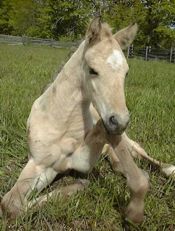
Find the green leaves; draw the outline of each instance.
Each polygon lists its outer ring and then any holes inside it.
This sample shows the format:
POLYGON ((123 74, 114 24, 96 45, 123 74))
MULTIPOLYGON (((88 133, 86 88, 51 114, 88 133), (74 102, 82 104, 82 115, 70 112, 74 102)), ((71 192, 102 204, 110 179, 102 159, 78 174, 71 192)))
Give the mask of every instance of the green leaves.
POLYGON ((83 38, 89 21, 95 14, 100 13, 104 21, 106 21, 114 28, 114 32, 119 29, 128 25, 133 22, 137 22, 139 25, 139 33, 135 42, 137 44, 142 46, 146 45, 170 47, 175 39, 175 30, 172 26, 174 22, 175 8, 175 1, 169 1, 163 0, 159 1, 147 0, 142 1, 138 0, 117 1, 111 0, 98 0, 94 1, 86 0, 47 0, 43 1, 33 0, 2 0, 0 4, 0 33, 5 34, 24 35, 36 37, 60 39, 67 38, 73 40, 83 38))

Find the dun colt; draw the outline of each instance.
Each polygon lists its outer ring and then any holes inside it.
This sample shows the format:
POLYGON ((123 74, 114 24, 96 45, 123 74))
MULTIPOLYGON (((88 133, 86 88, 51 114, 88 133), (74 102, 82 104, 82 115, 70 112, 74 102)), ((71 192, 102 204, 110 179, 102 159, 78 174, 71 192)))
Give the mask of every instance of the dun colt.
POLYGON ((64 188, 56 189, 46 196, 42 196, 31 201, 28 199, 33 190, 41 191, 49 184, 53 181, 57 174, 72 169, 85 173, 89 173, 97 162, 105 144, 108 144, 106 151, 108 152, 114 170, 119 170, 125 175, 132 194, 131 200, 126 210, 126 216, 134 222, 140 222, 143 220, 144 206, 144 197, 149 187, 148 178, 135 164, 132 157, 141 156, 149 160, 160 167, 165 174, 170 175, 175 169, 172 165, 166 165, 149 157, 145 151, 135 142, 128 138, 124 132, 129 122, 129 113, 125 102, 124 85, 125 76, 129 68, 126 60, 122 51, 124 49, 132 43, 137 31, 136 23, 121 30, 113 35, 108 25, 101 22, 99 18, 95 18, 90 24, 86 34, 85 40, 81 43, 79 47, 62 69, 55 80, 43 94, 34 102, 27 122, 28 140, 30 152, 28 162, 22 171, 16 183, 13 187, 4 197, 1 202, 0 211, 1 215, 6 214, 13 219, 27 209, 37 204, 40 205, 47 200, 48 196, 54 196, 59 194, 70 195, 84 188, 88 182, 84 180, 64 188))

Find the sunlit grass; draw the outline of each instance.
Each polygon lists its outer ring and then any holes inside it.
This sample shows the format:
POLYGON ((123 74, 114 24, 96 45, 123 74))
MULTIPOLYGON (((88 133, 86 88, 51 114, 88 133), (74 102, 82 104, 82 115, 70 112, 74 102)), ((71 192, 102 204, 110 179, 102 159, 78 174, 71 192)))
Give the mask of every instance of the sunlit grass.
MULTIPOLYGON (((20 218, 12 224, 6 221, 0 222, 0 230, 94 230, 123 230, 124 225, 129 230, 146 230, 151 231, 158 230, 175 230, 175 189, 174 182, 170 179, 166 179, 159 171, 152 168, 146 163, 137 163, 149 172, 151 185, 150 190, 146 198, 145 213, 145 221, 140 225, 124 224, 123 213, 129 198, 129 193, 125 183, 125 179, 119 174, 115 174, 105 160, 101 159, 96 167, 89 177, 91 181, 90 186, 85 191, 74 196, 67 200, 59 199, 50 202, 40 210, 32 214, 32 211, 20 218)), ((27 159, 26 126, 26 122, 32 103, 41 93, 44 88, 54 77, 57 72, 58 68, 65 59, 69 51, 62 49, 56 49, 49 47, 20 46, 0 45, 0 198, 12 187, 27 159)), ((127 104, 131 112, 131 122, 128 131, 129 135, 134 139, 140 142, 149 153, 154 157, 171 163, 175 162, 175 124, 174 120, 175 110, 175 65, 164 62, 147 62, 135 59, 129 60, 130 70, 126 85, 127 104)), ((64 184, 69 177, 65 177, 60 184, 64 184)), ((74 182, 74 177, 70 179, 74 182)))

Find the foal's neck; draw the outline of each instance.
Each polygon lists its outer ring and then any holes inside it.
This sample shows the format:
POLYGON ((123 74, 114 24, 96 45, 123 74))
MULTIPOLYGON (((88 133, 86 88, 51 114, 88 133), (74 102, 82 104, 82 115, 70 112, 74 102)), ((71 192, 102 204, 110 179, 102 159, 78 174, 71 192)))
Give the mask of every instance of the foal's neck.
POLYGON ((77 102, 78 101, 84 101, 85 99, 85 95, 83 94, 84 92, 82 88, 82 81, 84 73, 82 68, 83 62, 83 56, 85 42, 82 42, 79 47, 64 66, 61 71, 58 75, 53 84, 53 89, 54 87, 57 93, 56 97, 58 101, 63 100, 68 103, 73 95, 74 101, 70 102, 73 104, 77 102))
POLYGON ((83 62, 84 43, 83 41, 77 50, 65 65, 62 70, 57 77, 52 85, 52 94, 56 94, 52 98, 54 102, 54 108, 51 113, 55 112, 55 116, 59 117, 60 123, 65 124, 70 124, 71 129, 76 126, 76 129, 79 123, 80 127, 83 126, 87 131, 86 127, 90 126, 89 100, 85 97, 85 93, 83 89, 82 83, 82 79, 84 74, 83 67, 82 68, 83 62))

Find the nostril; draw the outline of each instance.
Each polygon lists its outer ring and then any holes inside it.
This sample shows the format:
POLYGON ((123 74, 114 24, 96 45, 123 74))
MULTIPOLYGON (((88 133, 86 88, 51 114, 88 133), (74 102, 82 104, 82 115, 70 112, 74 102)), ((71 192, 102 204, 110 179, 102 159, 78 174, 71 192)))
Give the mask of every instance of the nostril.
POLYGON ((114 115, 112 115, 109 119, 110 124, 114 125, 118 125, 117 117, 114 115))
POLYGON ((109 118, 108 121, 109 127, 113 130, 124 131, 126 128, 129 122, 129 114, 124 116, 120 116, 116 114, 112 114, 109 118))

